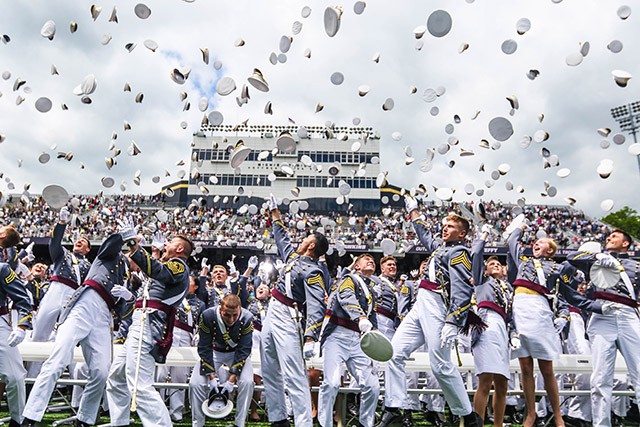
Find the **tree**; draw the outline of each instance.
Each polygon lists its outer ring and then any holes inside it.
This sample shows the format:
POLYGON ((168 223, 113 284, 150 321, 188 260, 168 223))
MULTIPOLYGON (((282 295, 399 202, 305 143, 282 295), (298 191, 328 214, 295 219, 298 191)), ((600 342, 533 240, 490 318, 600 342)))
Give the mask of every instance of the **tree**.
POLYGON ((637 212, 637 211, 627 206, 602 218, 601 221, 626 232, 636 239, 640 239, 640 217, 637 212))

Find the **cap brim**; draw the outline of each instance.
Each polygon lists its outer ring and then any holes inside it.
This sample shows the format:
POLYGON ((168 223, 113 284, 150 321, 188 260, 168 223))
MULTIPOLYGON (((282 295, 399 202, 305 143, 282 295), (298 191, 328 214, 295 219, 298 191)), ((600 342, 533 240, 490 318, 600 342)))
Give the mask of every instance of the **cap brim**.
POLYGON ((219 419, 227 417, 231 413, 233 409, 233 403, 231 399, 227 399, 226 405, 215 411, 209 404, 208 399, 203 401, 202 406, 202 410, 206 417, 214 419, 219 419))
POLYGON ((363 335, 360 340, 360 346, 365 355, 374 360, 381 362, 388 362, 393 356, 393 347, 390 341, 380 332, 376 330, 372 330, 363 335))
POLYGON ((44 188, 42 192, 42 197, 47 204, 54 209, 59 209, 66 205, 66 204, 69 199, 69 195, 67 191, 60 185, 53 184, 44 188))
POLYGON ((619 283, 621 277, 618 268, 606 268, 602 266, 599 262, 595 262, 592 266, 590 270, 590 275, 591 283, 597 287, 603 289, 607 289, 611 288, 615 286, 619 283))

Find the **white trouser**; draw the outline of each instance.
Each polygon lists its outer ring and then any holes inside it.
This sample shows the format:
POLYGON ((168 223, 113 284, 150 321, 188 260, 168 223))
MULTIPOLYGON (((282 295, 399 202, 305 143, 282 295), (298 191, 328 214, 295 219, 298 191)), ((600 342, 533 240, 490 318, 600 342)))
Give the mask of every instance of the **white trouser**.
POLYGON ((446 314, 444 304, 440 295, 429 290, 419 289, 416 302, 397 330, 392 341, 394 352, 392 359, 388 362, 386 372, 385 402, 388 407, 402 408, 407 398, 407 393, 405 371, 405 364, 410 355, 423 344, 427 344, 431 366, 434 375, 437 379, 453 414, 458 415, 469 415, 472 411, 472 407, 459 372, 451 361, 451 350, 441 347, 440 336, 446 314))
MULTIPOLYGON (((572 312, 570 314, 570 327, 568 336, 565 341, 565 345, 567 354, 573 354, 590 355, 591 351, 589 342, 585 337, 585 327, 584 320, 580 314, 572 312)), ((591 421, 591 402, 589 396, 574 396, 568 398, 567 407, 567 415, 574 418, 578 418, 587 421, 591 421)), ((589 374, 575 374, 573 384, 575 390, 589 390, 589 374)))
POLYGON ((124 345, 114 355, 114 359, 110 370, 106 386, 106 395, 109 408, 110 422, 111 426, 122 426, 129 425, 130 417, 131 394, 128 388, 126 378, 126 365, 127 353, 124 345))
MULTIPOLYGON (((165 382, 186 383, 188 378, 191 367, 179 367, 175 366, 169 367, 165 365, 157 365, 156 378, 157 382, 165 382)), ((161 395, 165 400, 168 393, 169 397, 169 411, 172 420, 177 421, 182 420, 185 400, 185 389, 162 389, 161 395)), ((176 327, 173 332, 173 339, 172 348, 177 347, 187 347, 191 346, 192 338, 192 334, 176 327)))
POLYGON ((26 371, 23 366, 21 354, 17 347, 10 347, 7 343, 8 337, 12 333, 13 329, 9 323, 10 314, 0 316, 0 381, 5 383, 7 401, 11 418, 20 424, 23 419, 22 413, 24 409, 26 397, 25 386, 26 371))
POLYGON ((70 311, 67 318, 58 329, 51 355, 44 363, 30 394, 23 415, 28 418, 37 421, 41 420, 57 381, 66 367, 72 360, 75 347, 80 344, 84 358, 89 368, 88 382, 85 387, 80 403, 77 415, 78 420, 90 424, 95 422, 108 374, 112 356, 112 319, 109 309, 97 292, 92 289, 87 289, 76 302, 70 311))
MULTIPOLYGON (((200 361, 198 361, 193 371, 189 384, 189 393, 191 405, 193 427, 201 427, 205 425, 205 416, 202 410, 202 404, 208 397, 210 389, 208 375, 200 375, 200 361)), ((244 427, 248 413, 254 388, 252 363, 250 356, 246 361, 240 374, 237 378, 237 388, 235 426, 240 427, 244 427)), ((221 387, 227 381, 229 374, 228 369, 220 369, 224 366, 229 367, 233 365, 235 356, 235 352, 220 352, 213 350, 215 374, 221 387)))
POLYGON ((284 391, 286 387, 292 403, 294 414, 294 424, 298 427, 312 427, 310 388, 306 374, 301 345, 299 327, 292 318, 288 307, 274 299, 270 304, 268 312, 263 324, 262 335, 262 350, 261 354, 262 368, 262 374, 268 413, 269 422, 281 421, 288 418, 284 391))
MULTIPOLYGON (((72 374, 72 378, 77 379, 86 379, 88 375, 88 367, 86 363, 82 362, 83 363, 76 363, 70 370, 72 374)), ((79 385, 74 385, 72 392, 71 405, 73 408, 77 408, 81 399, 84 387, 79 385)))
MULTIPOLYGON (((440 413, 444 413, 446 403, 443 394, 419 394, 419 400, 425 403, 427 410, 440 413)), ((425 389, 435 389, 440 388, 439 384, 436 378, 432 372, 425 372, 423 373, 425 380, 425 389)), ((415 395, 409 395, 409 399, 413 399, 411 398, 415 395)))
POLYGON ((390 340, 391 340, 394 334, 396 329, 394 320, 393 320, 386 316, 377 312, 376 314, 378 325, 378 330, 390 340))
MULTIPOLYGON (((34 316, 33 329, 31 336, 31 341, 36 342, 45 342, 53 339, 53 332, 60 313, 66 303, 75 290, 69 286, 52 280, 47 291, 41 301, 38 309, 34 316)), ((39 373, 42 366, 42 362, 29 362, 27 373, 29 378, 35 378, 39 373)))
POLYGON ((636 400, 640 400, 640 320, 636 311, 626 306, 616 314, 610 315, 593 314, 588 326, 588 331, 591 342, 591 349, 593 356, 593 372, 591 376, 591 390, 592 418, 594 426, 611 426, 611 408, 615 363, 618 349, 620 351, 626 363, 631 386, 635 389, 636 400))
MULTIPOLYGON (((262 332, 254 329, 252 333, 252 355, 257 355, 258 361, 261 362, 260 354, 262 342, 262 332)), ((259 367, 254 369, 254 375, 262 377, 261 363, 259 363, 259 367)))
POLYGON ((360 334, 338 325, 325 340, 323 344, 323 367, 324 379, 320 387, 318 406, 318 420, 323 427, 333 427, 333 410, 336 397, 338 393, 341 381, 341 373, 342 363, 346 364, 347 369, 354 378, 361 391, 359 418, 360 423, 365 426, 373 426, 374 422, 375 410, 377 405, 380 389, 377 372, 371 359, 364 354, 360 347, 360 334))

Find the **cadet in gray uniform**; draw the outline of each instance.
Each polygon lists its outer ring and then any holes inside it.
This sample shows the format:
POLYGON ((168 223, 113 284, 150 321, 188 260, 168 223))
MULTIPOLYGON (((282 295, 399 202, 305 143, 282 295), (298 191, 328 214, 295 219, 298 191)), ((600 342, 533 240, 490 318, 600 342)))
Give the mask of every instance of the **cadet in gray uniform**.
POLYGON ((121 230, 121 233, 112 234, 103 242, 82 286, 75 291, 60 316, 61 322, 57 332, 52 353, 45 362, 29 396, 24 413, 24 426, 35 426, 35 422, 41 420, 46 409, 56 382, 67 365, 72 362, 74 349, 79 343, 89 370, 88 381, 85 387, 77 414, 76 426, 94 425, 108 375, 112 356, 112 331, 113 321, 111 310, 116 308, 116 299, 127 289, 122 285, 128 272, 127 261, 121 251, 124 241, 122 236, 133 237, 129 230, 121 230))
POLYGON ((30 299, 23 282, 7 263, 0 262, 0 380, 6 384, 6 394, 11 420, 8 424, 12 427, 17 427, 22 423, 26 397, 25 385, 26 371, 23 366, 21 353, 16 346, 23 341, 26 334, 26 330, 31 328, 31 320, 32 316, 30 299), (13 308, 18 310, 18 322, 15 329, 12 324, 10 311, 7 305, 7 297, 13 301, 13 308))
MULTIPOLYGON (((189 289, 189 270, 186 262, 193 248, 193 244, 186 236, 177 235, 164 245, 164 251, 160 260, 156 260, 143 248, 139 246, 140 237, 136 237, 136 243, 131 250, 130 257, 151 280, 148 287, 148 299, 144 302, 140 299, 136 301, 136 309, 133 314, 128 336, 125 343, 126 351, 126 383, 131 395, 108 393, 111 421, 111 425, 129 425, 131 399, 135 393, 137 404, 137 413, 144 426, 172 426, 169 413, 158 391, 153 387, 156 362, 165 363, 167 354, 171 346, 176 311, 189 289), (136 375, 138 380, 135 384, 136 375)), ((122 378, 112 379, 110 389, 123 387, 122 378)))
POLYGON ((487 325, 487 329, 477 336, 472 337, 472 351, 474 358, 475 372, 478 377, 478 384, 477 391, 474 397, 474 409, 484 420, 490 389, 494 387, 493 407, 494 425, 501 427, 503 423, 506 406, 506 397, 508 388, 510 355, 509 344, 516 347, 520 344, 513 321, 511 308, 512 304, 513 289, 503 276, 504 269, 498 258, 494 256, 488 258, 485 263, 483 259, 484 246, 489 233, 483 232, 480 238, 472 244, 472 275, 478 314, 487 325))
POLYGON ((395 283, 395 278, 397 271, 396 259, 392 256, 386 256, 380 259, 380 266, 381 274, 373 279, 374 283, 373 287, 376 304, 376 309, 378 324, 378 329, 391 341, 398 321, 398 290, 395 283))
POLYGON ((229 396, 237 383, 238 389, 235 422, 235 427, 244 427, 253 391, 253 371, 250 357, 252 348, 253 316, 247 309, 242 308, 240 299, 235 295, 226 295, 218 306, 206 309, 203 313, 199 325, 199 335, 198 352, 200 360, 195 367, 189 383, 189 387, 192 413, 192 426, 197 427, 205 426, 205 416, 202 410, 202 404, 207 398, 210 391, 217 392, 226 392, 229 396))
POLYGON ((602 289, 592 285, 587 291, 587 295, 601 302, 617 304, 619 309, 615 315, 607 314, 593 314, 587 327, 587 332, 590 338, 594 365, 590 383, 591 387, 592 421, 594 426, 611 426, 611 405, 615 363, 618 349, 622 355, 628 368, 629 377, 636 396, 636 400, 640 402, 640 320, 638 316, 638 295, 640 291, 640 263, 629 258, 627 253, 632 241, 631 235, 617 228, 608 235, 605 244, 606 253, 597 254, 585 252, 578 252, 567 255, 567 261, 588 272, 591 266, 597 261, 604 267, 616 269, 620 272, 620 278, 617 284, 607 289, 602 289))
MULTIPOLYGON (((72 252, 62 246, 62 241, 70 215, 68 209, 62 208, 59 214, 59 221, 54 227, 49 244, 49 252, 53 265, 53 271, 47 291, 40 302, 38 310, 35 315, 34 324, 31 340, 35 342, 49 341, 61 311, 65 304, 74 292, 83 282, 90 268, 90 263, 85 257, 90 250, 90 243, 86 238, 80 237, 73 245, 72 252)), ((30 363, 28 371, 29 377, 36 377, 40 371, 41 363, 30 363)))
POLYGON ((566 319, 555 316, 558 306, 558 295, 562 295, 568 303, 584 310, 600 313, 604 310, 613 313, 614 306, 590 300, 579 294, 570 284, 577 269, 567 263, 559 264, 553 260, 557 246, 553 240, 548 238, 539 239, 533 244, 533 258, 523 256, 520 241, 523 230, 527 226, 523 224, 512 232, 508 239, 508 268, 509 280, 515 287, 513 302, 513 316, 522 346, 511 353, 519 359, 527 414, 524 426, 532 427, 536 419, 535 402, 535 385, 533 371, 533 358, 538 359, 539 368, 544 380, 545 389, 554 414, 554 419, 557 426, 564 426, 560 410, 558 387, 553 370, 553 361, 559 357, 560 349, 559 328, 566 324, 566 319))
POLYGON ((400 325, 393 338, 394 356, 388 363, 385 375, 385 400, 386 408, 381 421, 377 426, 385 427, 400 420, 401 416, 400 408, 404 406, 407 396, 407 386, 405 376, 405 362, 414 351, 426 342, 433 373, 441 387, 452 413, 463 418, 465 426, 481 426, 481 419, 473 410, 459 372, 451 361, 451 349, 455 347, 458 335, 468 324, 473 288, 470 282, 471 274, 471 261, 468 248, 462 245, 469 228, 468 220, 456 215, 448 216, 442 232, 442 241, 436 241, 420 216, 417 201, 406 196, 405 203, 416 233, 420 241, 431 254, 427 270, 423 275, 419 287, 416 303, 400 325))
POLYGON ((288 426, 287 411, 285 400, 285 386, 289 394, 293 408, 295 425, 301 427, 308 427, 312 426, 310 392, 305 370, 303 349, 306 357, 311 358, 314 354, 325 312, 325 298, 326 292, 322 269, 318 263, 318 258, 326 253, 328 246, 327 238, 319 233, 313 233, 306 237, 294 251, 281 218, 275 197, 271 196, 267 203, 273 222, 273 232, 280 256, 285 263, 279 279, 272 291, 272 298, 267 315, 263 322, 261 363, 269 421, 276 427, 288 426), (303 321, 306 329, 301 330, 303 321))
POLYGON ((321 339, 322 343, 324 380, 320 386, 318 420, 323 427, 333 427, 333 407, 341 383, 342 365, 346 364, 348 370, 354 378, 361 390, 359 417, 360 426, 373 426, 380 387, 376 369, 371 359, 365 355, 360 347, 360 334, 377 328, 376 306, 371 277, 375 271, 375 261, 370 254, 362 254, 356 260, 353 271, 344 276, 335 290, 330 295, 321 339))

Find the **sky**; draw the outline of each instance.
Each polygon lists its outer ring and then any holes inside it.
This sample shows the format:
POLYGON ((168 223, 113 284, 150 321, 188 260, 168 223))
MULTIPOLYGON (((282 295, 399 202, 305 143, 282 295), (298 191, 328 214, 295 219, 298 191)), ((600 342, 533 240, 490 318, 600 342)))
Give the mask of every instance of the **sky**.
POLYGON ((437 199, 435 188, 452 188, 454 201, 494 200, 567 205, 566 197, 576 199, 575 207, 596 218, 607 214, 601 202, 613 200, 613 212, 625 206, 640 210, 637 192, 640 176, 637 158, 628 151, 634 139, 628 133, 622 145, 613 141, 620 130, 609 109, 640 100, 638 86, 640 47, 640 11, 632 2, 628 18, 620 19, 618 11, 626 2, 589 0, 494 0, 370 1, 359 15, 352 1, 338 3, 342 11, 338 32, 330 38, 323 23, 325 9, 338 4, 326 1, 174 0, 145 0, 151 13, 145 20, 135 15, 136 2, 118 1, 94 3, 102 12, 93 20, 90 2, 78 0, 35 0, 16 2, 2 0, 0 35, 7 35, 0 44, 0 174, 0 192, 38 194, 49 184, 60 184, 71 193, 156 193, 166 184, 176 181, 180 169, 188 171, 192 136, 207 113, 220 111, 226 124, 326 125, 350 126, 355 118, 378 131, 381 138, 381 170, 388 171, 388 181, 409 190, 423 184, 428 188, 427 199, 437 199), (451 16, 451 31, 437 38, 426 28, 429 17, 440 9, 451 16), (97 82, 90 104, 84 104, 74 90, 90 74, 97 82), (508 120, 514 132, 503 137, 489 132, 489 123, 498 116, 508 120), (267 93, 256 90, 246 81, 256 67, 270 85, 267 93), (238 88, 226 97, 216 93, 216 82, 230 76, 238 88), (280 54, 281 37, 292 37, 291 47, 275 66, 270 61, 271 53, 280 54), (611 73, 619 69, 633 76, 626 87, 617 86, 611 73), (172 69, 191 70, 184 84, 178 84, 169 77, 172 69), (604 180, 596 171, 602 161, 613 163, 613 172, 604 180), (236 101, 244 84, 249 85, 250 101, 240 107, 236 101), (52 41, 40 34, 44 24, 52 20, 56 29, 52 41), (38 98, 50 98, 53 107, 46 113, 35 109, 38 98), (523 17, 530 21, 530 30, 518 35, 517 24, 523 17), (543 148, 560 163, 544 168, 543 148), (503 52, 501 46, 512 39, 518 47, 511 55, 503 52), (105 190, 100 180, 106 176, 115 178, 116 186, 105 190), (113 146, 121 151, 110 170, 104 160, 114 155, 113 146), (616 39, 622 43, 622 50, 614 54, 607 46, 616 39), (133 140, 142 151, 134 157, 126 153, 133 140), (331 75, 339 71, 345 78, 341 85, 332 84, 331 75), (567 57, 583 59, 578 66, 568 66, 567 57), (155 52, 144 46, 148 39, 158 44, 155 52), (273 115, 264 114, 265 103, 272 102, 273 115), (209 63, 204 63, 201 48, 209 49, 209 63), (386 99, 393 99, 393 109, 382 110, 386 99), (52 158, 43 165, 38 158, 48 152, 52 158), (363 84, 370 88, 364 97, 357 93, 363 84), (546 141, 536 141, 535 134, 548 133, 546 141), (540 71, 535 80, 526 77, 530 70, 540 71), (73 153, 72 159, 57 158, 59 153, 73 153), (569 169, 569 176, 558 177, 559 169, 569 169), (429 90, 437 90, 440 95, 431 101, 429 90), (473 151, 473 155, 460 157, 461 149, 473 151), (508 97, 517 99, 518 109, 513 109, 508 97), (303 6, 311 8, 310 16, 303 17, 303 6), (77 22, 77 32, 70 32, 70 22, 77 22), (14 91, 17 78, 26 82, 14 91), (436 153, 427 165, 428 150, 436 153), (204 97, 207 110, 198 109, 204 97), (415 160, 408 166, 406 153, 415 160), (495 174, 501 165, 506 174, 495 174), (480 147, 485 139, 491 148, 480 147), (528 146, 521 141, 534 138, 528 146))

